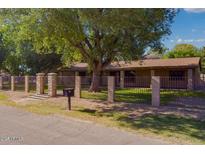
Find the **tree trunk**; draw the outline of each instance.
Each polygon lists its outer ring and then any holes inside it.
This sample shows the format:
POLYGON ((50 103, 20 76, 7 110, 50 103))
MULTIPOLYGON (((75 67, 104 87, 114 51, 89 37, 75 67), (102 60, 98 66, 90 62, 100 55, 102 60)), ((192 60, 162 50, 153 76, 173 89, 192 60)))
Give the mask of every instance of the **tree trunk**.
POLYGON ((101 90, 99 88, 100 84, 100 74, 101 72, 99 68, 94 68, 92 75, 92 80, 89 90, 91 92, 97 92, 101 90))

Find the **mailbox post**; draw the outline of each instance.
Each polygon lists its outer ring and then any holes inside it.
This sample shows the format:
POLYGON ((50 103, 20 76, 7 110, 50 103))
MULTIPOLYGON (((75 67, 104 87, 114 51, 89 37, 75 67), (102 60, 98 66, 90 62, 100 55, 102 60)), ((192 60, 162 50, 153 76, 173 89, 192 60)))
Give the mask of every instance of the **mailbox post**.
POLYGON ((68 98, 68 110, 71 110, 71 97, 74 96, 74 88, 64 88, 63 91, 63 96, 67 96, 68 98))

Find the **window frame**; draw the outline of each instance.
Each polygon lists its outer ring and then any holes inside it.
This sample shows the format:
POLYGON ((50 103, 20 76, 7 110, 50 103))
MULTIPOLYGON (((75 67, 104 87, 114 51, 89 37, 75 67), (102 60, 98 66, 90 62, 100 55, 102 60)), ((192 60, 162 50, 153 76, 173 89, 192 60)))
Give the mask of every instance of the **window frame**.
POLYGON ((169 73, 169 80, 174 81, 174 80, 178 80, 182 81, 185 80, 185 70, 170 70, 169 73))

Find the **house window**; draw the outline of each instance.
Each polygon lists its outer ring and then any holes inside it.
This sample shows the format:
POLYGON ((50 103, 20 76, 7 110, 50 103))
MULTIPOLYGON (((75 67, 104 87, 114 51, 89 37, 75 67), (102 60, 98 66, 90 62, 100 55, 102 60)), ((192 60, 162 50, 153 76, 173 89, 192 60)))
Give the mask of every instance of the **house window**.
POLYGON ((170 71, 169 74, 170 78, 168 79, 173 80, 184 80, 185 76, 185 71, 170 71))
POLYGON ((125 71, 125 76, 130 77, 135 77, 136 76, 135 71, 125 71))
POLYGON ((86 72, 79 72, 79 76, 86 76, 86 72))

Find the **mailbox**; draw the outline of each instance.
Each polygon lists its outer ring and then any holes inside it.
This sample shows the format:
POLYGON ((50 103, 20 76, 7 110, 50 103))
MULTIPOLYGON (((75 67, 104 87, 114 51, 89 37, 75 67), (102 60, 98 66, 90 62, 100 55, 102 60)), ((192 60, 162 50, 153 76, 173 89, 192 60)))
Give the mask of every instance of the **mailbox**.
POLYGON ((74 88, 64 88, 63 91, 63 96, 71 97, 74 96, 74 88))
POLYGON ((68 98, 68 110, 71 110, 71 97, 74 96, 74 88, 64 88, 63 91, 63 96, 67 96, 68 98))

